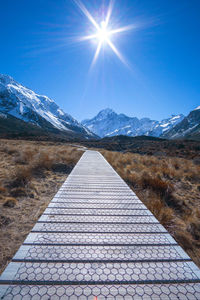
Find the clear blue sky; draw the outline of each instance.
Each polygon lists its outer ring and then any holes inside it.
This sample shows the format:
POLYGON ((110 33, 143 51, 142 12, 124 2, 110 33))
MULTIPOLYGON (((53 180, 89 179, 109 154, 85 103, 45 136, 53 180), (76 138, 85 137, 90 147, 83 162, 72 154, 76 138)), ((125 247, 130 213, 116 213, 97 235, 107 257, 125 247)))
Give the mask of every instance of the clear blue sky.
MULTIPOLYGON (((116 26, 123 26, 137 22, 144 25, 137 29, 117 36, 114 41, 116 46, 126 58, 131 66, 131 70, 122 64, 110 49, 106 49, 101 54, 94 68, 89 72, 95 49, 94 44, 89 41, 82 43, 74 43, 74 38, 87 33, 90 25, 86 18, 71 0, 26 0, 6 1, 0 0, 0 73, 8 74, 24 85, 32 89, 39 94, 44 94, 55 100, 64 110, 79 120, 94 116, 101 109, 108 107, 113 108, 117 113, 122 112, 130 116, 149 117, 157 120, 167 117, 173 113, 181 113, 186 114, 200 104, 200 0, 116 0, 112 18, 116 26)), ((82 0, 94 16, 99 16, 102 9, 103 2, 106 7, 108 0, 82 0)))

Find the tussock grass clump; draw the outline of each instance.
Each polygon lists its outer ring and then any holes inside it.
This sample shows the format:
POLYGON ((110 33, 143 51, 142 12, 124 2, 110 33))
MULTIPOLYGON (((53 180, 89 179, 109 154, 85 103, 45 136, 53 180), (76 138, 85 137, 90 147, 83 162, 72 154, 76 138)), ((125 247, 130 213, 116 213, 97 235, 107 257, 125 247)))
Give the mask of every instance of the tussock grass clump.
POLYGON ((163 179, 159 176, 154 176, 150 175, 146 172, 144 172, 140 178, 140 179, 138 182, 142 188, 146 189, 150 189, 162 197, 166 197, 171 194, 172 190, 173 190, 173 186, 170 182, 165 179, 163 179))
POLYGON ((31 168, 28 166, 17 166, 13 173, 11 177, 8 181, 9 181, 9 186, 15 188, 16 186, 16 188, 21 186, 25 186, 27 184, 31 177, 31 168))
POLYGON ((3 152, 4 152, 10 155, 17 154, 19 154, 18 149, 14 146, 8 145, 8 144, 2 147, 3 152))
POLYGON ((0 194, 2 194, 6 193, 7 189, 5 187, 1 186, 0 187, 0 194))
POLYGON ((22 151, 21 152, 17 152, 15 156, 13 158, 15 162, 15 163, 20 164, 28 164, 32 161, 34 154, 35 156, 36 150, 37 149, 32 149, 29 147, 27 148, 26 148, 22 151))
POLYGON ((50 170, 54 161, 55 157, 50 154, 52 153, 47 153, 43 151, 42 151, 38 153, 33 157, 32 168, 32 169, 36 171, 39 170, 50 170))
POLYGON ((133 190, 138 194, 138 196, 157 218, 167 229, 177 241, 187 252, 196 263, 200 266, 200 197, 199 193, 200 189, 200 165, 195 162, 200 160, 161 156, 140 155, 140 154, 114 152, 102 150, 102 153, 108 161, 133 190))
POLYGON ((17 205, 18 202, 16 198, 10 197, 6 197, 4 202, 3 205, 5 207, 7 207, 11 208, 17 205))

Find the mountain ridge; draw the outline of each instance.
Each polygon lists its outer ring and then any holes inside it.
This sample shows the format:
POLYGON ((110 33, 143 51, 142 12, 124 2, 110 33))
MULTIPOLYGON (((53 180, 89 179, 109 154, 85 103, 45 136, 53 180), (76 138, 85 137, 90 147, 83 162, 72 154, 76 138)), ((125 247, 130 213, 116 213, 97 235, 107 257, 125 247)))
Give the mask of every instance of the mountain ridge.
POLYGON ((177 115, 173 115, 169 118, 160 121, 148 119, 147 117, 139 119, 136 117, 129 117, 124 114, 118 114, 113 110, 109 108, 100 111, 96 116, 91 119, 87 119, 82 121, 81 123, 90 130, 102 138, 107 137, 118 135, 136 136, 143 135, 159 137, 165 132, 169 131, 172 128, 178 123, 182 121, 185 117, 181 114, 177 115))
POLYGON ((0 74, 0 112, 5 115, 9 115, 16 118, 44 129, 52 131, 55 129, 59 130, 62 134, 65 133, 76 134, 81 135, 86 138, 93 138, 96 136, 82 125, 70 115, 66 113, 51 99, 44 95, 40 95, 29 89, 25 87, 16 81, 11 77, 7 75, 0 74))
POLYGON ((162 137, 170 139, 178 139, 185 138, 189 139, 200 140, 200 106, 198 106, 198 107, 191 111, 180 123, 175 126, 169 131, 162 135, 162 137))

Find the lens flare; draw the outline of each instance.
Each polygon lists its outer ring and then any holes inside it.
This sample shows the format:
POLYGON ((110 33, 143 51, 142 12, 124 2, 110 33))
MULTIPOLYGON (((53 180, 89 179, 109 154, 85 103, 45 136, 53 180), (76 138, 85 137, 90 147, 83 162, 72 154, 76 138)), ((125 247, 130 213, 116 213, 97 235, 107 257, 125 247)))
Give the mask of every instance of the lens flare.
POLYGON ((92 15, 85 6, 80 0, 74 0, 74 2, 75 2, 82 12, 88 19, 92 24, 94 27, 95 32, 93 34, 86 36, 81 37, 79 40, 82 41, 93 40, 97 40, 98 42, 94 57, 92 62, 92 66, 94 65, 97 60, 100 53, 103 45, 107 44, 112 50, 119 59, 126 65, 128 65, 124 57, 123 56, 116 47, 111 40, 112 36, 117 34, 120 33, 134 29, 137 26, 133 25, 130 25, 117 28, 112 28, 110 24, 111 23, 110 21, 114 5, 114 1, 111 0, 108 7, 106 17, 99 23, 96 21, 92 15))

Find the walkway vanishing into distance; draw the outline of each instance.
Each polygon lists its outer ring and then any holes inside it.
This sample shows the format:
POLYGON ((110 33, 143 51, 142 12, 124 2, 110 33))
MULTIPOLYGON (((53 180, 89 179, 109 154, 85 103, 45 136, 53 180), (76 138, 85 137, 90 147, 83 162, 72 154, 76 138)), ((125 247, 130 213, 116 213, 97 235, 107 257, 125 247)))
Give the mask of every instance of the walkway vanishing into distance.
POLYGON ((95 151, 86 151, 66 181, 55 196, 0 278, 0 294, 3 299, 78 299, 82 300, 107 299, 200 299, 200 272, 198 268, 164 228, 105 160, 101 154, 95 151))

